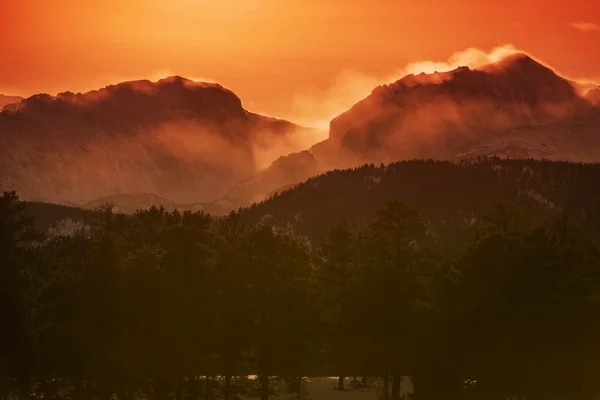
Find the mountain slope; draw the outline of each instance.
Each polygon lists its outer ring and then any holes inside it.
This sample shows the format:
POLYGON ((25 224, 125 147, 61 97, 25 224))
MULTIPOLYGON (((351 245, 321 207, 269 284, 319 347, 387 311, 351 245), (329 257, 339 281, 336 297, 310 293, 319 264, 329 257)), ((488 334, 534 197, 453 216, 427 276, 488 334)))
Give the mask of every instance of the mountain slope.
POLYGON ((17 190, 23 199, 83 203, 99 197, 123 193, 155 193, 179 203, 213 199, 226 193, 232 184, 253 174, 269 160, 274 151, 288 153, 300 148, 299 143, 308 130, 286 121, 266 117, 246 111, 235 94, 219 85, 193 82, 179 77, 172 77, 155 82, 145 81, 126 82, 83 94, 61 93, 55 97, 43 94, 24 99, 15 110, 0 112, 0 147, 10 150, 0 154, 0 189, 17 190))
POLYGON ((251 204, 262 200, 269 196, 272 191, 288 184, 302 181, 321 172, 322 168, 317 162, 315 158, 311 152, 305 150, 301 152, 295 153, 280 157, 264 170, 249 178, 235 185, 223 198, 219 199, 216 203, 235 209, 240 205, 251 204))
POLYGON ((581 162, 600 162, 600 116, 591 116, 584 118, 572 118, 567 120, 556 122, 550 125, 525 126, 486 136, 456 149, 456 158, 467 158, 491 155, 507 158, 529 158, 553 160, 563 160, 581 162))
POLYGON ((356 155, 364 161, 380 161, 419 156, 423 157, 446 158, 454 156, 454 147, 472 136, 480 137, 488 133, 499 132, 523 126, 546 124, 590 112, 589 104, 582 99, 572 85, 549 69, 523 54, 515 54, 495 63, 474 70, 464 67, 445 73, 409 75, 390 85, 384 85, 373 90, 372 94, 332 121, 330 125, 330 139, 340 147, 356 155))

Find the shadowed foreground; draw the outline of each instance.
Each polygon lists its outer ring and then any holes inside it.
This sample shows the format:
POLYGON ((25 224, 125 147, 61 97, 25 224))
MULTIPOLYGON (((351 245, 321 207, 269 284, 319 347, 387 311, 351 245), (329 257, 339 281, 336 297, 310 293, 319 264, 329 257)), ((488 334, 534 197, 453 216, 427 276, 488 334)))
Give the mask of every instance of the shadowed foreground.
POLYGON ((402 377, 411 377, 413 399, 494 400, 504 399, 593 400, 600 392, 598 379, 600 352, 600 246, 566 214, 554 213, 536 220, 512 203, 500 203, 471 221, 471 240, 452 252, 444 251, 449 232, 443 235, 414 207, 396 200, 385 202, 366 225, 339 224, 319 239, 310 240, 267 218, 253 225, 245 224, 238 212, 216 220, 201 212, 167 212, 153 207, 130 216, 115 214, 108 208, 92 213, 89 224, 74 232, 42 235, 31 229, 32 223, 14 192, 0 196, 0 313, 3 319, 0 344, 0 399, 138 400, 232 400, 244 397, 267 399, 281 396, 320 399, 400 398, 409 385, 401 385, 402 377), (306 386, 301 376, 357 376, 360 384, 376 381, 372 389, 332 390, 350 388, 358 384, 318 378, 306 386), (235 378, 252 375, 257 379, 235 378))

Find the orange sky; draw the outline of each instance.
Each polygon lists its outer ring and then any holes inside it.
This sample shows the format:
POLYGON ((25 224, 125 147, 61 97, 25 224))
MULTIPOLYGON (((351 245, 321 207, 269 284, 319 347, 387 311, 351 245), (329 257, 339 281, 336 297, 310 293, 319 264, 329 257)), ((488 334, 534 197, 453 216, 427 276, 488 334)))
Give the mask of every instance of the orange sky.
POLYGON ((39 92, 84 91, 120 81, 172 74, 215 80, 237 93, 247 109, 305 123, 328 116, 323 103, 332 92, 345 93, 338 86, 383 82, 408 63, 425 60, 446 61, 453 53, 472 47, 488 51, 497 45, 511 44, 545 61, 571 77, 600 78, 600 2, 593 0, 547 1, 517 0, 234 0, 111 0, 93 1, 71 0, 0 0, 0 93, 26 95, 39 92))

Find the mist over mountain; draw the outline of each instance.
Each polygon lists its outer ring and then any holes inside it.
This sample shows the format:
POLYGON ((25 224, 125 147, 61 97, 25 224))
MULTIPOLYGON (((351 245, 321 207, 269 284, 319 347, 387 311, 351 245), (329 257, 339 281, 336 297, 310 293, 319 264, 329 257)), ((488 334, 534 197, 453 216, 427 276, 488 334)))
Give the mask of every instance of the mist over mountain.
POLYGON ((460 67, 452 71, 429 74, 410 74, 392 83, 374 88, 371 94, 331 121, 328 138, 315 144, 315 131, 289 122, 248 112, 234 93, 217 84, 195 82, 176 76, 155 82, 139 81, 125 82, 87 93, 40 94, 9 105, 0 115, 0 146, 11 150, 0 154, 0 188, 18 191, 24 199, 78 205, 91 208, 110 201, 125 213, 145 208, 155 201, 169 209, 199 209, 220 213, 259 201, 324 171, 361 165, 417 158, 449 159, 489 156, 577 161, 600 161, 600 89, 591 89, 583 98, 575 84, 525 54, 514 54, 496 62, 476 68, 460 67))
POLYGON ((373 90, 372 94, 330 122, 330 139, 345 150, 354 153, 365 161, 407 158, 416 156, 442 158, 454 156, 454 146, 470 136, 480 137, 490 132, 496 132, 523 126, 547 124, 578 115, 585 115, 590 107, 579 95, 572 85, 549 69, 523 54, 516 54, 476 70, 464 67, 444 73, 409 75, 392 84, 381 86, 373 90))
POLYGON ((103 196, 131 193, 153 193, 178 203, 211 200, 225 194, 232 184, 250 176, 279 156, 306 147, 310 130, 283 120, 267 117, 246 111, 237 95, 217 84, 199 83, 175 76, 155 82, 145 81, 125 82, 87 93, 64 92, 54 96, 39 94, 23 100, 13 109, 0 112, 0 147, 10 150, 0 153, 0 188, 18 191, 23 199, 82 204, 103 196))
POLYGON ((590 90, 586 95, 586 99, 591 103, 596 106, 600 106, 600 86, 590 90))
POLYGON ((21 102, 23 98, 19 96, 12 96, 8 95, 0 94, 0 111, 2 111, 5 106, 9 106, 9 108, 13 108, 15 109, 17 108, 17 104, 21 102))
MULTIPOLYGON (((518 53, 476 69, 461 67, 448 72, 428 74, 408 75, 393 83, 375 88, 371 94, 331 121, 328 139, 311 147, 304 156, 290 155, 288 160, 311 158, 311 169, 307 169, 304 160, 295 168, 291 162, 277 175, 278 166, 273 165, 251 180, 273 183, 269 188, 262 188, 262 194, 300 182, 320 171, 357 166, 366 163, 377 163, 416 158, 453 159, 466 157, 491 156, 578 161, 600 161, 600 110, 592 105, 597 93, 591 90, 584 99, 573 83, 526 55, 518 53), (263 173, 271 178, 262 178, 263 173)), ((250 197, 246 194, 237 198, 242 201, 250 197)), ((238 185, 239 189, 233 193, 243 190, 243 185, 238 185)))
POLYGON ((269 196, 276 189, 282 189, 283 186, 304 180, 308 177, 320 173, 324 168, 310 151, 305 150, 300 152, 282 156, 275 161, 268 167, 255 175, 235 185, 223 198, 219 199, 215 202, 223 207, 228 207, 234 210, 237 206, 258 202, 269 196))

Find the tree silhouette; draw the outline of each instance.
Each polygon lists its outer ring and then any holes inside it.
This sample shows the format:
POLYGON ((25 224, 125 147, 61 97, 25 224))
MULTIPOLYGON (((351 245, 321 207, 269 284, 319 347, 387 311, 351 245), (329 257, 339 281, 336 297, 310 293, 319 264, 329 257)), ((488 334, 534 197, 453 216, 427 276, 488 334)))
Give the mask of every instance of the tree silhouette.
MULTIPOLYGON (((154 207, 129 216, 113 213, 110 208, 96 210, 88 228, 66 236, 40 236, 31 234, 32 222, 15 193, 6 193, 0 199, 0 312, 4 322, 0 346, 0 398, 145 399, 167 400, 236 399, 243 395, 266 399, 283 389, 306 396, 303 377, 338 375, 340 384, 345 376, 392 378, 391 393, 385 388, 384 397, 399 398, 401 377, 412 377, 415 399, 592 399, 600 393, 596 366, 600 353, 600 250, 593 227, 595 195, 591 185, 586 194, 568 196, 569 209, 541 212, 525 202, 503 200, 473 213, 465 206, 487 194, 478 193, 448 196, 449 208, 433 211, 441 203, 418 191, 428 187, 422 175, 412 180, 412 174, 435 171, 433 180, 448 187, 448 178, 461 169, 465 186, 492 176, 507 189, 526 180, 530 191, 541 181, 562 182, 594 176, 587 167, 577 167, 542 163, 544 174, 523 172, 524 161, 501 164, 514 169, 490 169, 491 161, 474 164, 414 162, 383 170, 370 165, 359 168, 355 179, 383 198, 373 180, 363 179, 381 172, 381 183, 395 188, 400 176, 418 206, 396 199, 386 202, 381 209, 367 216, 368 207, 354 206, 360 216, 336 223, 324 236, 307 240, 302 233, 308 218, 297 218, 293 227, 276 215, 251 224, 245 210, 217 219, 200 212, 170 212, 154 207), (585 219, 572 210, 585 208, 585 219)), ((352 217, 352 207, 321 223, 329 225, 338 217, 352 217)), ((340 179, 331 191, 333 196, 345 183, 340 179)), ((323 204, 320 216, 324 218, 329 206, 323 204)), ((328 174, 339 179, 343 171, 328 174)))
POLYGON ((316 251, 315 260, 317 285, 321 296, 319 300, 326 337, 326 344, 329 350, 328 356, 332 358, 335 370, 339 375, 338 390, 344 390, 344 378, 349 374, 356 374, 360 368, 352 358, 356 353, 357 340, 353 334, 357 332, 353 323, 353 294, 359 269, 359 241, 356 233, 347 223, 342 223, 333 229, 320 243, 316 251))

